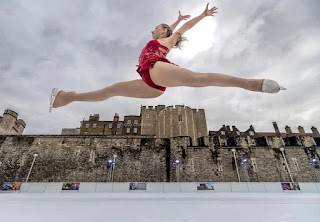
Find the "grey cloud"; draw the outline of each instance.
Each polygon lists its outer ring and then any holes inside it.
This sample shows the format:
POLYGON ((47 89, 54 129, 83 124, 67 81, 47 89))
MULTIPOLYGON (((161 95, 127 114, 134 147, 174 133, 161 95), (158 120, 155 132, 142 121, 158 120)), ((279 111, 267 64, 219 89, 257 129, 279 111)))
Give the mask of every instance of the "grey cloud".
POLYGON ((217 26, 215 38, 207 44, 213 46, 189 59, 184 57, 184 51, 175 51, 177 55, 172 57, 171 61, 182 67, 201 72, 220 72, 248 78, 273 78, 288 87, 288 91, 274 95, 266 95, 233 88, 206 87, 202 88, 191 88, 187 87, 169 88, 163 96, 150 100, 116 97, 106 101, 95 103, 75 103, 57 110, 52 114, 48 114, 49 95, 52 87, 60 87, 68 91, 84 92, 101 88, 113 83, 139 78, 135 71, 140 51, 151 37, 150 32, 158 24, 164 22, 169 24, 177 18, 179 9, 184 14, 196 15, 195 10, 201 10, 207 2, 197 0, 184 2, 168 0, 156 1, 126 1, 110 0, 88 1, 49 1, 31 0, 27 1, 0 1, 0 113, 7 108, 14 109, 27 124, 26 134, 60 134, 62 128, 77 127, 82 118, 98 112, 103 120, 110 120, 117 111, 122 116, 133 114, 139 115, 140 105, 165 105, 184 104, 194 108, 205 108, 209 130, 216 130, 224 124, 234 125, 245 131, 251 124, 259 131, 273 130, 271 121, 277 121, 280 127, 302 125, 308 130, 313 125, 320 127, 319 116, 319 95, 320 68, 318 64, 320 54, 318 41, 320 32, 318 7, 320 3, 316 0, 296 1, 255 1, 251 0, 235 1, 229 0, 216 2, 219 12, 212 21, 213 26, 217 26))

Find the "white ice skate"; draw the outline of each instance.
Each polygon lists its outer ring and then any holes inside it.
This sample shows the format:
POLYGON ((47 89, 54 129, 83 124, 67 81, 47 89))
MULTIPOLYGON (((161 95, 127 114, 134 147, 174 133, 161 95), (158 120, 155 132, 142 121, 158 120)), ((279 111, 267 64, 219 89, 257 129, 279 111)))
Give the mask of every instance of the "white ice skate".
POLYGON ((49 112, 52 112, 53 105, 58 94, 62 89, 56 88, 55 88, 52 90, 50 103, 49 109, 49 112))
POLYGON ((265 79, 263 82, 262 88, 262 92, 265 93, 277 93, 281 90, 286 90, 286 88, 279 85, 276 81, 268 79, 265 79))

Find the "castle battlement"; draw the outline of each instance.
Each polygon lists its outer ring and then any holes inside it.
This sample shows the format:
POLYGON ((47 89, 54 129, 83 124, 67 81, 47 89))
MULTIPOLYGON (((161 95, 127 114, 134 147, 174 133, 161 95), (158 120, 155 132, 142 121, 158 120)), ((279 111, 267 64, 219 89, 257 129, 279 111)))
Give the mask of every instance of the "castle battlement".
POLYGON ((0 124, 1 134, 16 134, 20 135, 22 134, 25 127, 26 127, 26 123, 21 119, 17 119, 18 115, 18 113, 10 109, 6 109, 3 114, 3 117, 0 118, 0 124))
POLYGON ((157 108, 154 106, 141 106, 141 109, 146 110, 154 110, 157 108))
POLYGON ((144 111, 148 111, 146 110, 150 111, 161 110, 161 109, 173 111, 178 110, 184 109, 183 110, 187 109, 191 109, 192 111, 204 113, 204 109, 193 109, 188 106, 182 105, 173 105, 167 106, 163 105, 159 105, 157 106, 141 106, 141 110, 144 111))
POLYGON ((25 128, 26 127, 26 123, 21 119, 18 119, 16 122, 21 125, 25 128))
POLYGON ((14 110, 6 109, 3 114, 4 115, 10 115, 15 118, 17 118, 18 117, 18 113, 13 111, 14 110))

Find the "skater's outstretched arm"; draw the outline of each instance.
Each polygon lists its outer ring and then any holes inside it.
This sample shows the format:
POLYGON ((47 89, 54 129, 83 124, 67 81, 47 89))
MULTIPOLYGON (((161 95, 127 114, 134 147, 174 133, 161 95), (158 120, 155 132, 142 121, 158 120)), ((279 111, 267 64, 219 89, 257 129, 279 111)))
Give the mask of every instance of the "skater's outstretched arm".
POLYGON ((202 13, 198 16, 190 20, 183 25, 175 32, 171 36, 167 38, 168 42, 168 44, 172 47, 174 46, 181 37, 181 35, 196 25, 199 21, 208 16, 214 16, 215 13, 217 13, 217 7, 214 7, 210 9, 208 7, 209 3, 208 3, 203 13, 202 13))
POLYGON ((174 31, 177 26, 181 21, 186 20, 192 16, 188 15, 181 15, 180 11, 179 10, 179 15, 177 20, 170 26, 171 30, 174 31))

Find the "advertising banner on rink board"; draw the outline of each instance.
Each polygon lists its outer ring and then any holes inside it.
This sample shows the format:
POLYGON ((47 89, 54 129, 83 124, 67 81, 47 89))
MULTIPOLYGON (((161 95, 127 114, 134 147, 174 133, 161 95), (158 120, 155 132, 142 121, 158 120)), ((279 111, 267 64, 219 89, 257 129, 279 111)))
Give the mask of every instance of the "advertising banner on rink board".
POLYGON ((75 183, 63 183, 62 188, 62 190, 79 190, 80 184, 81 183, 77 182, 75 183))
POLYGON ((300 187, 298 183, 281 183, 283 191, 284 190, 300 190, 300 187))
POLYGON ((129 190, 146 190, 146 183, 130 183, 129 188, 129 190))
POLYGON ((0 190, 3 191, 19 191, 21 187, 21 184, 23 183, 19 182, 4 182, 1 187, 0 190))
POLYGON ((198 182, 197 185, 197 190, 214 190, 214 183, 212 182, 198 182))

